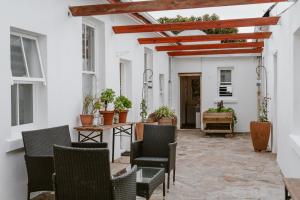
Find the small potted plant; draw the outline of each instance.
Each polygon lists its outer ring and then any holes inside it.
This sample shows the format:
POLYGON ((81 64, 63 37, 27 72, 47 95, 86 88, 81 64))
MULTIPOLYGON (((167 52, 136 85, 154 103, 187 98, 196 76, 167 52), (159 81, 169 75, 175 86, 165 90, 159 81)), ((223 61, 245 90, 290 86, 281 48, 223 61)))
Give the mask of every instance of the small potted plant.
POLYGON ((114 114, 114 110, 110 111, 108 109, 108 104, 113 102, 115 98, 115 92, 111 89, 105 89, 101 94, 100 99, 104 104, 104 108, 106 109, 99 112, 103 115, 104 121, 104 125, 112 125, 113 123, 114 114))
POLYGON ((81 122, 83 127, 84 126, 92 126, 93 124, 94 114, 93 116, 93 111, 92 106, 93 108, 93 102, 94 98, 90 95, 88 95, 84 98, 83 105, 82 114, 80 116, 81 122))
POLYGON ((155 117, 158 121, 158 124, 161 125, 177 125, 177 119, 175 114, 169 107, 165 106, 161 106, 153 113, 155 113, 155 117))
POLYGON ((250 129, 252 141, 254 149, 256 152, 261 151, 266 151, 267 149, 268 144, 270 135, 271 128, 271 124, 268 119, 268 104, 269 98, 265 96, 264 100, 261 105, 259 111, 258 121, 252 121, 250 124, 250 129))
POLYGON ((128 110, 129 109, 132 107, 132 103, 127 97, 123 96, 120 96, 116 98, 114 102, 115 109, 119 114, 119 123, 126 123, 127 118, 128 110))

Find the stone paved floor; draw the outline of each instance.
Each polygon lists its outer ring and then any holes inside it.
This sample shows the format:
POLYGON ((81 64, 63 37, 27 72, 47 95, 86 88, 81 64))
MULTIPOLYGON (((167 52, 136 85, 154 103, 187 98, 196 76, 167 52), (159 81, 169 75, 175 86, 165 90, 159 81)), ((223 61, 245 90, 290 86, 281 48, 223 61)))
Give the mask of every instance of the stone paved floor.
MULTIPOLYGON (((206 137, 198 131, 180 131, 178 138, 177 161, 177 169, 176 184, 171 186, 170 190, 165 199, 170 200, 280 200, 284 199, 284 190, 281 173, 276 163, 276 155, 269 153, 255 153, 252 148, 251 140, 248 134, 243 134, 237 135, 233 138, 226 138, 216 135, 217 136, 206 137)), ((113 171, 117 171, 127 165, 128 159, 124 157, 112 166, 113 171)), ((152 196, 151 200, 158 200, 162 199, 162 187, 159 187, 152 196)), ((50 198, 41 198, 38 200, 45 200, 50 198)), ((138 198, 139 200, 144 198, 138 198)))

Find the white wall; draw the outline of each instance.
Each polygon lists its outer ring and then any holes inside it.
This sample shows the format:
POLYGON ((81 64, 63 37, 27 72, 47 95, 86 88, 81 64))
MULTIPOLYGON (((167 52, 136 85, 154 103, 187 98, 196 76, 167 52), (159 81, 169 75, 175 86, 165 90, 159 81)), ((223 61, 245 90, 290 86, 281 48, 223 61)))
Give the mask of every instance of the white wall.
MULTIPOLYGON (((300 2, 298 1, 295 5, 288 10, 282 15, 278 26, 274 26, 270 28, 273 33, 271 38, 266 43, 264 54, 264 63, 268 70, 269 82, 269 96, 272 97, 270 111, 270 118, 274 124, 275 143, 277 148, 277 160, 285 176, 292 177, 300 177, 300 173, 299 169, 300 165, 300 142, 300 130, 299 128, 300 120, 299 110, 300 112, 299 95, 299 75, 300 35, 300 21, 294 19, 299 19, 300 15, 300 2), (274 55, 277 54, 277 78, 275 76, 276 69, 274 67, 274 55), (274 104, 275 91, 277 91, 277 100, 274 104), (274 88, 274 80, 277 80, 277 88, 274 88)), ((274 15, 279 14, 279 8, 275 8, 272 13, 274 15)))
POLYGON ((254 56, 242 57, 244 56, 226 56, 222 57, 218 56, 216 57, 195 57, 181 58, 177 57, 173 58, 172 74, 173 102, 173 107, 176 111, 177 114, 180 118, 180 83, 178 73, 195 72, 202 72, 202 78, 201 87, 202 91, 201 96, 202 101, 201 111, 203 112, 212 107, 216 107, 216 101, 224 100, 225 107, 232 107, 236 111, 238 119, 238 123, 236 127, 236 131, 241 132, 249 132, 249 125, 250 121, 255 120, 257 115, 256 108, 256 68, 258 64, 257 58, 254 56), (233 97, 228 99, 218 97, 218 67, 234 67, 233 76, 233 97))
MULTIPOLYGON (((0 199, 17 200, 26 199, 27 178, 23 156, 23 150, 7 152, 7 146, 13 147, 21 145, 20 135, 12 137, 11 120, 10 90, 11 84, 10 57, 10 27, 14 27, 43 35, 43 50, 47 83, 47 86, 41 86, 43 91, 40 95, 39 100, 43 102, 46 106, 40 109, 41 122, 34 128, 43 128, 68 124, 70 125, 70 129, 79 124, 78 114, 80 114, 82 105, 82 76, 81 72, 82 64, 82 43, 81 39, 82 17, 72 17, 68 16, 68 7, 72 4, 86 4, 86 1, 54 0, 46 0, 42 1, 34 0, 23 1, 13 0, 5 0, 1 3, 6 7, 0 14, 0 23, 1 27, 0 36, 0 42, 1 46, 0 53, 0 89, 2 94, 0 100, 0 125, 1 129, 0 142, 0 164, 1 168, 0 173, 0 199)), ((98 24, 101 29, 99 45, 99 60, 98 89, 113 88, 117 93, 119 90, 119 64, 120 60, 126 60, 130 62, 132 68, 131 81, 132 88, 131 94, 133 103, 133 107, 130 112, 129 117, 129 121, 136 121, 140 119, 139 114, 139 110, 142 93, 142 75, 144 68, 144 47, 138 44, 137 37, 144 37, 151 34, 137 35, 138 34, 115 35, 110 27, 114 25, 136 24, 130 17, 116 15, 96 17, 99 19, 98 24)), ((158 80, 159 73, 164 73, 168 78, 168 58, 166 54, 159 54, 154 51, 154 80, 158 80)), ((154 81, 154 106, 158 106, 159 93, 158 81, 154 81)), ((104 137, 105 141, 110 142, 111 138, 108 134, 108 137, 104 137)), ((116 157, 121 153, 117 150, 116 157)), ((150 49, 154 46, 146 46, 150 49)))

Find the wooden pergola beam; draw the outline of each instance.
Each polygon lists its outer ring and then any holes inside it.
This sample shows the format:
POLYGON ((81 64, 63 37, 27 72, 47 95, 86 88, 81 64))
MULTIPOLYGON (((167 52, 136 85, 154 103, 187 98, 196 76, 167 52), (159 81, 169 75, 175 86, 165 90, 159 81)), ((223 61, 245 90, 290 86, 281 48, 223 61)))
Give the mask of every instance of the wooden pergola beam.
POLYGON ((210 49, 221 49, 240 48, 263 48, 264 46, 264 42, 242 42, 240 43, 227 43, 209 44, 204 44, 190 45, 172 46, 156 46, 156 50, 159 51, 176 51, 191 50, 210 49))
POLYGON ((239 49, 221 50, 217 50, 199 51, 184 51, 168 52, 168 55, 171 56, 193 56, 206 55, 210 55, 235 54, 247 54, 258 53, 262 53, 263 49, 264 48, 256 48, 252 49, 239 49))
POLYGON ((133 33, 150 32, 173 31, 196 30, 204 30, 218 28, 233 28, 242 27, 261 26, 276 25, 281 17, 264 17, 262 18, 256 18, 234 19, 224 20, 210 21, 188 22, 177 23, 159 24, 130 25, 124 26, 112 26, 113 29, 116 34, 133 33))
POLYGON ((140 44, 151 44, 168 43, 189 42, 193 42, 214 41, 234 40, 255 39, 266 39, 270 37, 272 33, 270 32, 257 32, 253 33, 249 33, 229 34, 216 34, 206 35, 186 36, 165 37, 144 38, 139 38, 138 40, 140 44))
POLYGON ((240 5, 253 4, 268 3, 285 2, 288 0, 152 0, 148 1, 129 2, 109 4, 85 5, 83 6, 74 6, 69 8, 73 16, 82 16, 101 15, 116 14, 133 13, 155 11, 184 9, 198 8, 227 6, 240 5))

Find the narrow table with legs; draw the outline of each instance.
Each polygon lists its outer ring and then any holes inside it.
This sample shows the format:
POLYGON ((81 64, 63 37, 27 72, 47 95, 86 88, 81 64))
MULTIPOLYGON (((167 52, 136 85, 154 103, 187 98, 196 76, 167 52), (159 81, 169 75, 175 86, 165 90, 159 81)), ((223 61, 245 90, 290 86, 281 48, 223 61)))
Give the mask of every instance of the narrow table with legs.
POLYGON ((118 136, 126 136, 130 137, 130 145, 131 145, 133 138, 133 127, 135 123, 131 122, 127 122, 129 123, 119 123, 110 125, 96 126, 90 126, 86 127, 82 126, 73 128, 77 131, 78 137, 78 142, 94 142, 98 143, 99 142, 103 142, 103 132, 107 130, 112 130, 112 162, 114 162, 115 142, 115 137, 118 136))

